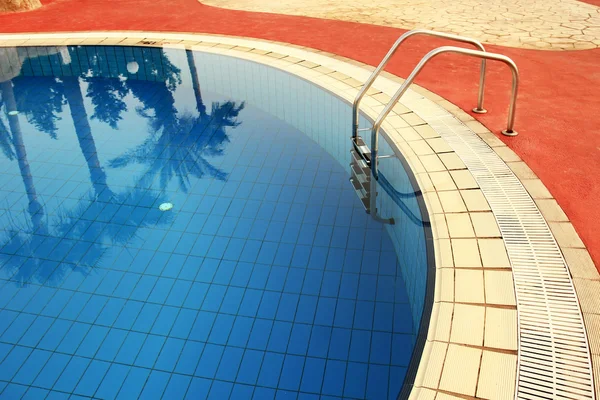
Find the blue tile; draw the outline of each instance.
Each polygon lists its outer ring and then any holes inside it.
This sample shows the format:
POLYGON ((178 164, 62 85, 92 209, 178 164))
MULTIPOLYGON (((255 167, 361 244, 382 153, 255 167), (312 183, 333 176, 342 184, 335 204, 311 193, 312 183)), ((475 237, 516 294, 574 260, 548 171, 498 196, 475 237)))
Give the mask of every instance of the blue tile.
POLYGON ((277 390, 275 399, 278 400, 283 400, 287 399, 296 400, 298 397, 298 393, 293 391, 283 390, 277 390))
POLYGON ((43 398, 47 398, 46 396, 50 393, 48 392, 50 391, 38 388, 30 387, 25 394, 21 399, 24 400, 35 400, 43 398))
POLYGON ((153 326, 150 332, 157 335, 168 335, 178 315, 180 309, 175 307, 163 306, 158 316, 155 321, 153 326))
POLYGON ((135 360, 147 337, 147 335, 142 333, 134 332, 129 332, 116 356, 115 361, 121 363, 131 365, 135 360))
POLYGON ((349 360, 353 361, 364 362, 369 362, 369 357, 371 345, 371 332, 362 330, 352 330, 349 356, 349 360))
POLYGON ((294 244, 288 243, 280 243, 274 258, 273 263, 276 265, 288 266, 291 265, 292 258, 294 253, 294 248, 295 248, 294 244))
POLYGON ((218 270, 219 265, 221 260, 210 258, 204 258, 196 277, 196 280, 199 281, 209 283, 213 283, 214 278, 218 270))
POLYGON ((275 399, 276 392, 275 389, 266 388, 262 387, 256 387, 254 392, 254 396, 251 398, 254 400, 271 400, 275 399))
POLYGON ((36 317, 32 315, 28 314, 19 314, 13 321, 11 325, 5 330, 0 339, 4 342, 11 343, 17 343, 20 339, 33 323, 36 317))
POLYGON ((34 350, 18 372, 14 377, 12 381, 20 384, 27 385, 31 385, 39 373, 41 371, 52 354, 51 352, 40 350, 34 350))
POLYGON ((65 392, 72 392, 75 388, 80 379, 86 370, 91 360, 85 358, 77 357, 72 357, 68 365, 64 369, 58 380, 54 385, 53 389, 65 392))
POLYGON ((95 295, 90 298, 88 302, 79 315, 77 319, 81 322, 90 323, 94 323, 94 322, 104 307, 109 297, 101 296, 95 296, 95 295))
POLYGON ((343 360, 347 360, 349 352, 351 335, 352 331, 348 329, 334 328, 331 334, 331 339, 329 349, 328 358, 333 359, 343 360))
POLYGON ((146 274, 157 275, 161 275, 170 258, 170 254, 169 253, 157 251, 158 252, 151 252, 146 250, 145 252, 149 253, 149 256, 154 255, 148 260, 144 259, 144 263, 146 266, 142 271, 146 274))
POLYGON ((391 360, 391 344, 392 336, 390 333, 378 332, 373 332, 372 337, 372 341, 370 357, 369 361, 372 363, 384 364, 389 365, 391 360))
POLYGON ((132 330, 136 331, 145 332, 150 332, 151 329, 162 308, 160 305, 151 303, 145 303, 142 308, 133 325, 132 330))
POLYGON ((252 386, 239 384, 235 384, 230 398, 233 399, 251 399, 253 395, 255 388, 252 386))
POLYGON ((25 362, 31 353, 32 351, 31 349, 19 346, 15 346, 9 354, 5 357, 3 361, 0 365, 0 375, 2 379, 8 381, 12 379, 13 377, 25 362))
POLYGON ((163 397, 163 393, 170 379, 171 375, 165 372, 153 370, 150 374, 142 392, 140 398, 151 400, 158 400, 163 397))
MULTIPOLYGON (((139 274, 126 272, 128 273, 125 273, 115 289, 112 296, 127 298, 131 295, 141 277, 139 274)), ((114 299, 112 297, 109 301, 114 299)))
POLYGON ((56 289, 51 288, 47 287, 41 287, 35 295, 27 305, 23 311, 34 314, 39 314, 46 306, 50 300, 54 295, 56 293, 56 289))
POLYGON ((93 358, 103 342, 110 329, 105 327, 96 325, 92 325, 90 329, 87 333, 76 352, 76 354, 80 356, 93 358))
MULTIPOLYGON (((149 368, 153 367, 163 347, 165 341, 165 337, 152 335, 148 335, 143 344, 135 360, 134 365, 149 368)), ((127 343, 125 341, 125 346, 127 343)))
POLYGON ((92 325, 75 322, 70 328, 62 340, 60 344, 57 349, 57 351, 69 354, 74 354, 77 349, 87 334, 92 325))
POLYGON ((128 332, 124 330, 116 329, 111 329, 108 333, 105 339, 97 353, 96 357, 102 360, 109 361, 113 361, 120 349, 127 336, 128 332))
POLYGON ((228 344, 233 346, 244 347, 247 345, 250 335, 254 321, 252 318, 238 316, 235 321, 230 334, 228 344))
POLYGON ((289 268, 288 270, 284 288, 283 290, 288 293, 301 293, 303 282, 304 284, 305 271, 304 269, 294 268, 289 268))
POLYGON ((230 315, 222 314, 218 314, 213 325, 208 341, 211 343, 220 344, 226 344, 228 340, 235 318, 234 316, 230 315))
POLYGON ((138 398, 138 397, 142 390, 150 371, 145 369, 132 367, 129 372, 118 394, 117 399, 122 399, 126 400, 129 399, 138 398))
POLYGON ((170 336, 183 339, 187 339, 189 336, 198 313, 196 311, 187 309, 181 309, 174 323, 170 333, 170 336))
MULTIPOLYGON (((265 353, 264 358, 258 379, 258 384, 262 386, 272 387, 276 388, 279 382, 285 357, 283 354, 274 353, 265 353)), ((288 365, 290 367, 294 366, 294 362, 300 358, 296 357, 289 362, 288 365)), ((296 375, 290 371, 289 377, 291 381, 296 375)), ((255 373, 259 373, 257 369, 255 373)))
POLYGON ((214 378, 225 347, 211 344, 207 344, 205 347, 195 372, 195 375, 198 376, 208 378, 214 378))
POLYGON ((193 340, 202 341, 207 341, 208 337, 217 314, 203 311, 200 311, 197 316, 191 331, 189 335, 189 339, 193 340))
POLYGON ((306 273, 302 289, 302 293, 310 295, 319 295, 323 278, 323 271, 308 270, 306 273))
POLYGON ((322 287, 321 285, 320 295, 330 297, 338 297, 340 287, 341 277, 341 273, 338 272, 326 271, 323 276, 322 287))
POLYGON ((222 260, 219 264, 214 276, 212 283, 224 285, 229 285, 230 282, 236 267, 236 263, 232 261, 222 260))
POLYGON ((287 390, 292 390, 296 391, 299 390, 305 359, 304 357, 295 356, 286 354, 279 382, 279 388, 287 390))
POLYGON ((271 332, 271 336, 268 345, 268 350, 272 351, 285 353, 289 343, 292 329, 292 324, 287 322, 275 321, 271 332))
MULTIPOLYGON (((171 338, 167 338, 163 346, 158 358, 155 363, 154 368, 167 371, 173 371, 176 365, 179 358, 181 352, 186 342, 182 340, 171 338)), ((195 369, 195 365, 191 368, 191 370, 195 369)), ((189 342, 193 345, 195 342, 189 342)))
POLYGON ((276 319, 286 321, 293 321, 295 317, 297 305, 299 300, 299 295, 295 294, 283 293, 279 302, 279 306, 277 310, 276 319))
MULTIPOLYGON (((38 375, 33 384, 42 388, 51 389, 62 373, 64 369, 70 361, 71 357, 58 353, 53 353, 41 371, 38 375)), ((4 374, 1 376, 5 376, 4 374)))
POLYGON ((310 358, 310 357, 306 359, 304 367, 304 371, 300 388, 302 392, 320 393, 325 370, 325 360, 317 358, 310 358))
POLYGON ((89 365, 74 391, 74 393, 81 395, 92 397, 98 388, 110 366, 110 363, 94 360, 89 364, 89 365))
POLYGON ((263 295, 257 315, 261 318, 274 319, 277 311, 281 295, 280 293, 274 292, 264 291, 263 295))
POLYGON ((187 308, 200 309, 205 297, 209 287, 209 285, 205 283, 194 282, 191 287, 185 300, 184 305, 187 308))
POLYGON ((192 378, 188 376, 173 374, 164 393, 164 398, 169 399, 177 400, 178 399, 184 399, 186 393, 190 384, 192 378))
POLYGON ((125 303, 117 319, 114 324, 114 327, 125 329, 131 329, 134 323, 144 304, 144 303, 137 301, 132 301, 130 300, 125 303))
POLYGON ((4 398, 11 399, 22 399, 24 394, 28 390, 27 386, 20 385, 10 383, 12 384, 7 385, 7 386, 2 393, 2 397, 4 398))
POLYGON ((317 307, 318 298, 314 296, 309 296, 301 295, 296 313, 295 320, 296 322, 312 324, 314 320, 317 307))
POLYGON ((342 299, 338 299, 337 306, 335 314, 334 326, 348 328, 352 328, 355 310, 355 306, 356 302, 354 300, 342 299))
POLYGON ((256 319, 254 322, 248 343, 248 348, 262 350, 266 350, 269 339, 273 325, 273 321, 261 319, 256 319))
POLYGON ((374 324, 373 327, 376 330, 390 332, 392 331, 392 327, 394 311, 394 307, 392 303, 387 303, 377 302, 375 308, 374 324))
POLYGON ((255 264, 250 279, 248 286, 249 288, 264 289, 266 286, 270 269, 268 266, 261 264, 255 264))
POLYGON ((2 343, 0 343, 0 361, 1 363, 4 359, 13 348, 13 346, 8 344, 2 343))
POLYGON ((216 375, 216 379, 228 381, 235 381, 244 353, 244 349, 233 347, 226 347, 224 352, 216 375))
MULTIPOLYGON (((302 245, 295 245, 293 255, 290 265, 291 267, 305 268, 309 265, 309 261, 312 250, 310 246, 302 245)), ((287 243, 295 243, 293 240, 287 243)), ((287 242, 282 239, 282 242, 286 243, 287 242)))
POLYGON ((356 329, 362 329, 369 330, 373 329, 373 324, 375 304, 374 302, 361 301, 357 301, 356 304, 354 318, 353 327, 356 329))
POLYGON ((218 285, 211 285, 205 297, 204 301, 202 305, 202 310, 215 312, 218 311, 224 298, 227 288, 226 286, 218 285))
MULTIPOLYGON (((259 372, 261 372, 261 379, 259 380, 259 384, 265 386, 269 386, 269 382, 262 380, 262 373, 259 367, 263 361, 263 356, 270 367, 270 371, 263 370, 265 374, 267 374, 274 371, 276 368, 274 360, 269 359, 269 354, 275 354, 273 353, 266 353, 266 358, 264 351, 246 350, 243 356, 241 364, 238 373, 236 381, 240 383, 255 385, 259 376, 259 372)), ((276 355, 281 357, 282 360, 284 356, 276 355)))
POLYGON ((186 400, 199 399, 203 399, 207 398, 210 388, 212 381, 202 378, 194 377, 189 387, 185 398, 186 400))
POLYGON ((218 381, 214 381, 211 387, 209 395, 208 400, 219 400, 229 398, 233 387, 233 383, 218 381))
POLYGON ((412 314, 409 304, 396 304, 394 308, 393 331, 400 333, 410 333, 414 332, 412 322, 408 316, 412 314))
POLYGON ((336 300, 332 298, 320 297, 318 302, 316 315, 314 323, 321 325, 332 326, 334 321, 334 317, 336 308, 336 300))
POLYGON ((154 287, 147 300, 147 301, 155 303, 164 303, 170 292, 175 280, 170 278, 164 278, 159 278, 154 287))
MULTIPOLYGON (((194 374, 198 365, 200 357, 203 353, 205 347, 203 343, 196 342, 192 341, 187 341, 182 349, 180 353, 178 353, 179 358, 177 364, 175 368, 175 372, 190 375, 194 374)), ((161 361, 160 357, 156 365, 158 366, 161 361)), ((176 344, 177 347, 180 344, 176 344)), ((166 344, 165 347, 166 350, 166 344)))
MULTIPOLYGON (((350 362, 348 365, 346 375, 344 390, 344 396, 355 398, 364 398, 365 394, 367 377, 368 364, 350 362)), ((391 398, 395 398, 397 396, 390 396, 391 398)))
POLYGON ((389 386, 389 392, 388 396, 391 398, 397 397, 400 392, 402 385, 405 380, 406 372, 406 368, 400 367, 390 367, 389 386))
POLYGON ((229 287, 226 292, 225 296, 221 305, 220 311, 224 313, 237 314, 241 304, 244 294, 244 289, 236 287, 229 287))
POLYGON ((122 299, 114 298, 110 298, 105 305, 103 309, 97 319, 96 324, 111 326, 114 324, 121 311, 125 305, 126 301, 122 299))
POLYGON ((373 275, 361 275, 359 280, 358 287, 358 299, 361 300, 375 301, 375 298, 377 294, 377 277, 373 275))
POLYGON ((414 347, 415 337, 411 335, 401 334, 394 334, 392 340, 392 365, 399 366, 407 367, 410 361, 412 355, 412 351, 414 347))
POLYGON ((291 354, 299 355, 303 355, 307 354, 311 332, 311 326, 304 324, 294 324, 292 330, 287 351, 291 354))
POLYGON ((386 398, 388 395, 388 385, 389 367, 380 365, 371 364, 369 368, 367 380, 367 385, 366 398, 386 398))
MULTIPOLYGON (((341 361, 332 360, 328 360, 326 366, 322 392, 324 394, 335 396, 342 396, 344 386, 346 367, 346 363, 341 361)), ((381 397, 372 397, 375 398, 383 398, 381 397)))

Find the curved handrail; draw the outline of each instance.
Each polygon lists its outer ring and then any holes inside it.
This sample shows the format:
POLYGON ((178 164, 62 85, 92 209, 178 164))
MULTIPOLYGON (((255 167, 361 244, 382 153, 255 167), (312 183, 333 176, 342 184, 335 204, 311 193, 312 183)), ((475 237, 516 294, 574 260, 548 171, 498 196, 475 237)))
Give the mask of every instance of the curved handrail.
POLYGON ((517 66, 509 57, 499 54, 467 49, 451 46, 443 46, 431 51, 424 56, 406 79, 398 90, 390 100, 384 109, 377 118, 372 127, 371 142, 371 170, 375 179, 378 179, 377 159, 378 145, 378 132, 383 121, 391 111, 394 106, 406 91, 423 68, 431 59, 440 54, 445 53, 456 53, 484 59, 489 59, 499 61, 508 65, 511 69, 513 79, 512 84, 512 91, 507 124, 507 129, 501 132, 509 136, 514 136, 518 133, 513 130, 515 115, 516 101, 518 89, 519 75, 517 66))
MULTIPOLYGON (((400 36, 374 71, 362 87, 355 99, 353 103, 353 118, 352 137, 356 138, 358 134, 359 108, 359 104, 365 94, 372 85, 377 77, 395 53, 399 46, 408 38, 415 35, 425 35, 449 39, 460 42, 472 44, 480 50, 486 51, 481 42, 474 39, 462 36, 421 29, 415 29, 407 32, 400 36)), ((483 108, 486 65, 486 61, 484 58, 481 63, 479 90, 477 108, 473 109, 474 112, 481 113, 487 112, 483 108)))

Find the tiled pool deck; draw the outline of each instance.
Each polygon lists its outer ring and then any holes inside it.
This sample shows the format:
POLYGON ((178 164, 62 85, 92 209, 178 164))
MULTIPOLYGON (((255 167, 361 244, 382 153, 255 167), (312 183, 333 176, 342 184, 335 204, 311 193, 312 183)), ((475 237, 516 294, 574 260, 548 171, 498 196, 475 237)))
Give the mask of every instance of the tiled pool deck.
MULTIPOLYGON (((416 114, 399 105, 396 116, 391 116, 384 128, 398 151, 405 157, 416 175, 431 217, 435 240, 436 280, 434 306, 428 338, 415 383, 414 398, 445 399, 470 397, 508 399, 514 397, 518 348, 517 305, 511 265, 502 236, 489 203, 471 172, 439 133, 416 114)), ((0 46, 72 45, 83 44, 171 46, 229 55, 270 65, 297 75, 326 89, 351 102, 372 68, 357 62, 306 48, 248 39, 203 35, 119 32, 99 33, 89 34, 0 35, 0 46)), ((483 126, 457 107, 438 96, 418 87, 412 87, 416 92, 450 112, 491 147, 498 156, 507 164, 530 194, 548 223, 565 257, 575 285, 586 324, 596 374, 600 365, 600 306, 597 294, 600 281, 591 258, 565 215, 542 183, 520 158, 483 126)), ((363 102, 363 112, 372 117, 377 115, 402 80, 387 74, 386 79, 378 81, 363 102)))

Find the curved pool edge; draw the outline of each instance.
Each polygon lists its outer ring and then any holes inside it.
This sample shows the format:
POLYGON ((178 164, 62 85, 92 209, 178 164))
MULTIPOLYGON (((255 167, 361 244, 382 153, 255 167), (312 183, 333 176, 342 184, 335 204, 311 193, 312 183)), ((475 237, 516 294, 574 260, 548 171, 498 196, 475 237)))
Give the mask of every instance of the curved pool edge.
MULTIPOLYGON (((513 398, 515 393, 517 366, 517 310, 511 260, 507 256, 506 245, 488 201, 464 161, 432 127, 418 115, 402 107, 397 107, 398 114, 383 125, 383 129, 394 149, 409 165, 423 194, 424 204, 431 218, 436 272, 434 300, 428 332, 411 398, 434 398, 439 392, 451 398, 457 396, 475 396, 483 398, 513 398)), ((66 45, 87 44, 169 46, 183 47, 239 57, 276 67, 299 76, 350 102, 372 68, 358 62, 310 49, 272 42, 223 36, 138 32, 97 32, 84 34, 0 35, 0 46, 33 45, 66 45)), ((566 259, 587 327, 592 356, 597 362, 600 354, 599 318, 595 309, 594 285, 600 285, 597 273, 586 249, 557 203, 529 168, 506 146, 482 125, 458 107, 425 89, 413 86, 414 90, 405 96, 405 105, 415 102, 429 103, 428 108, 441 107, 463 123, 464 134, 483 140, 514 173, 536 203, 566 259)), ((364 101, 362 110, 369 118, 375 118, 385 102, 403 80, 387 74, 374 84, 382 93, 373 92, 364 101)))

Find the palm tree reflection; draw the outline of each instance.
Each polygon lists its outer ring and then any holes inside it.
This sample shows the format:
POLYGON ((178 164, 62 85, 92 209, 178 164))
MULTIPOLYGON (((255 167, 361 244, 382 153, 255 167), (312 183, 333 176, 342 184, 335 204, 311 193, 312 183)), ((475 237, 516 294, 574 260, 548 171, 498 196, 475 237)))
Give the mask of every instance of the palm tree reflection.
MULTIPOLYGON (((5 274, 20 286, 34 281, 44 284, 59 284, 68 272, 93 273, 93 267, 102 264, 105 253, 115 246, 125 246, 140 235, 141 230, 171 223, 172 214, 166 216, 154 209, 144 212, 130 212, 139 204, 155 204, 166 201, 163 190, 175 178, 181 190, 188 191, 191 177, 200 178, 207 176, 222 180, 226 179, 228 173, 211 165, 206 158, 223 154, 225 145, 229 140, 226 129, 238 126, 237 116, 245 106, 231 101, 213 102, 209 114, 203 102, 193 56, 189 51, 187 56, 195 98, 195 111, 178 113, 173 93, 181 83, 180 70, 161 52, 163 79, 155 83, 139 79, 107 78, 96 72, 84 71, 80 76, 68 77, 36 78, 34 86, 31 79, 6 79, 0 84, 1 102, 8 120, 8 126, 0 119, 0 151, 11 161, 17 161, 27 197, 29 219, 25 220, 16 214, 2 227, 5 233, 0 242, 0 265, 5 274), (69 203, 46 215, 35 186, 18 118, 24 115, 32 126, 56 139, 68 140, 65 133, 58 137, 57 124, 65 105, 68 105, 78 145, 87 165, 91 187, 75 204, 69 203), (81 82, 87 82, 86 96, 90 98, 93 108, 92 119, 98 119, 115 129, 127 107, 125 97, 130 93, 142 103, 135 111, 148 120, 149 130, 147 139, 137 146, 110 161, 109 167, 121 168, 134 163, 146 165, 146 169, 128 190, 114 191, 109 187, 107 173, 101 164, 81 89, 81 82), (89 216, 102 214, 107 209, 116 210, 115 219, 107 223, 92 222, 89 216), (156 191, 152 189, 155 180, 159 185, 156 191)), ((153 71, 153 61, 146 57, 140 60, 144 71, 153 71)), ((94 63, 102 61, 92 54, 90 65, 94 63)), ((81 50, 70 47, 71 55, 75 56, 81 50)))
POLYGON ((146 91, 142 89, 140 82, 128 81, 132 93, 145 104, 137 112, 149 120, 150 134, 142 144, 111 160, 108 165, 113 168, 121 168, 135 163, 148 165, 148 168, 140 180, 140 184, 149 187, 158 176, 160 188, 164 189, 173 178, 177 177, 180 189, 187 193, 190 183, 190 177, 201 178, 206 175, 223 181, 228 176, 225 172, 211 165, 204 157, 223 155, 224 144, 230 141, 225 129, 237 127, 240 123, 236 119, 245 106, 243 102, 238 105, 232 101, 212 103, 210 115, 206 113, 206 108, 203 103, 194 59, 191 51, 186 51, 196 103, 197 116, 188 111, 179 116, 172 91, 165 82, 158 85, 158 97, 163 100, 157 104, 146 100, 146 91))

